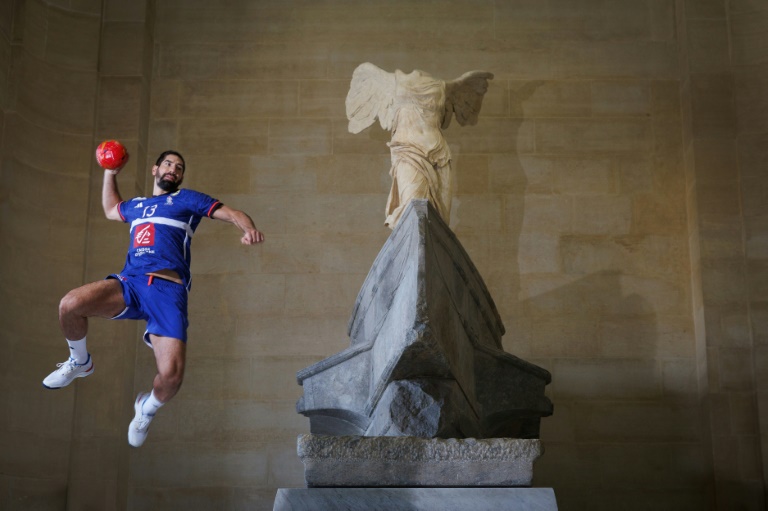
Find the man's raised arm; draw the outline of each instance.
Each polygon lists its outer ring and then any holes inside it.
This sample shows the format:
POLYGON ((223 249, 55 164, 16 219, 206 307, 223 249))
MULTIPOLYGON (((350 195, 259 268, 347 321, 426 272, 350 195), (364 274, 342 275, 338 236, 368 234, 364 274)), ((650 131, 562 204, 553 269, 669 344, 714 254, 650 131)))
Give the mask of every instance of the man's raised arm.
POLYGON ((119 171, 109 170, 105 170, 102 193, 102 204, 106 218, 112 220, 123 221, 118 210, 118 206, 122 199, 118 190, 116 178, 119 171))
POLYGON ((246 213, 229 207, 225 205, 220 205, 213 213, 211 217, 215 219, 225 221, 233 224, 239 228, 243 233, 241 243, 245 245, 249 245, 262 242, 264 239, 263 233, 257 230, 251 218, 246 213))

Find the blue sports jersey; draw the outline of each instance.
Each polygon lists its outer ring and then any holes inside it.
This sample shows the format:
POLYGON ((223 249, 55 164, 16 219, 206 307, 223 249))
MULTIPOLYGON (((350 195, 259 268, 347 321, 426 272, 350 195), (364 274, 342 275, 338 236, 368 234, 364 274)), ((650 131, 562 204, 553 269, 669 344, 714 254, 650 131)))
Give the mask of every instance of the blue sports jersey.
POLYGON ((191 256, 190 251, 191 239, 203 216, 210 217, 221 203, 207 195, 193 190, 181 189, 171 194, 166 194, 153 197, 138 197, 119 203, 118 211, 123 221, 131 225, 131 239, 124 268, 121 273, 125 275, 139 275, 168 268, 178 273, 188 288, 191 279, 190 270, 191 256))

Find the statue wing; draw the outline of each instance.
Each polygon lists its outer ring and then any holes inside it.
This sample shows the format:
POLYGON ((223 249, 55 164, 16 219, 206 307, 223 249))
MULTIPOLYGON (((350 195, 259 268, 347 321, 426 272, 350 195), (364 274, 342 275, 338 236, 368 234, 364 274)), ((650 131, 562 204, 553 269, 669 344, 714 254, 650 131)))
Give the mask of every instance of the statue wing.
POLYGON ((392 107, 396 89, 396 78, 394 73, 387 72, 370 63, 362 63, 354 71, 346 101, 346 111, 349 122, 348 131, 355 134, 372 125, 377 117, 383 129, 391 131, 394 114, 392 107))
POLYGON ((469 71, 456 80, 446 82, 446 91, 445 108, 441 128, 446 129, 450 124, 452 116, 455 113, 457 121, 463 126, 468 125, 476 125, 483 98, 488 88, 488 81, 494 78, 493 73, 482 71, 469 71))

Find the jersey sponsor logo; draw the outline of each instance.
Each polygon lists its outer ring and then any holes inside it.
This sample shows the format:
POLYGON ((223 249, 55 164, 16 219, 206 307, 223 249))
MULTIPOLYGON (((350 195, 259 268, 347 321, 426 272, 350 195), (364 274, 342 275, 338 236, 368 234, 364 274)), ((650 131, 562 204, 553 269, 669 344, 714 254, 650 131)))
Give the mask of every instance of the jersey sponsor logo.
POLYGON ((139 202, 134 208, 134 209, 138 208, 142 208, 143 206, 143 202, 139 202))
POLYGON ((154 246, 155 242, 155 227, 154 223, 145 223, 147 224, 142 224, 135 229, 134 238, 133 248, 154 246))

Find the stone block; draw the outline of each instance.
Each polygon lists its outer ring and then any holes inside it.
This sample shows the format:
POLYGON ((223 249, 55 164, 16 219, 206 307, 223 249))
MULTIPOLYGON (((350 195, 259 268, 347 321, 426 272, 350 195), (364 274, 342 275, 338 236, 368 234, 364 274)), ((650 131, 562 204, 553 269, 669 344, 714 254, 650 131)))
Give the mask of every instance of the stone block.
POLYGON ((337 316, 315 317, 274 317, 267 320, 259 315, 241 315, 237 317, 235 331, 229 344, 222 348, 231 353, 262 353, 268 355, 313 356, 317 362, 327 354, 328 347, 342 349, 346 344, 346 322, 348 311, 337 316))
POLYGON ((751 391, 754 387, 754 379, 750 368, 752 363, 751 350, 748 348, 718 348, 718 367, 719 389, 728 392, 738 392, 751 391))
MULTIPOLYGON (((348 194, 386 194, 389 190, 391 183, 390 169, 391 165, 389 154, 332 154, 334 155, 313 156, 308 163, 316 172, 317 186, 317 192, 324 194, 333 194, 337 193, 348 194)), ((382 204, 382 214, 384 209, 382 204)))
POLYGON ((727 73, 731 62, 729 52, 729 33, 727 21, 724 17, 715 19, 711 18, 705 19, 689 19, 687 23, 687 39, 690 68, 692 73, 727 73))
POLYGON ((31 55, 26 55, 18 72, 19 87, 16 104, 18 113, 29 121, 41 127, 70 134, 89 135, 93 132, 94 110, 97 83, 96 71, 92 69, 84 70, 63 69, 45 61, 36 59, 31 55))
POLYGON ((342 117, 344 110, 344 104, 347 93, 349 89, 349 80, 305 80, 300 83, 299 88, 299 114, 304 117, 342 117))
MULTIPOLYGON (((90 437, 73 442, 71 454, 72 458, 70 462, 72 471, 78 475, 78 479, 100 480, 102 482, 118 480, 120 453, 123 446, 117 443, 115 436, 108 437, 90 437)), ((120 431, 119 440, 123 441, 123 432, 120 431)))
POLYGON ((219 445, 182 442, 159 444, 150 440, 137 452, 133 453, 129 460, 129 468, 135 487, 155 487, 158 480, 167 481, 169 487, 183 488, 189 492, 190 488, 201 487, 212 488, 251 485, 254 479, 266 481, 267 472, 267 456, 263 443, 252 443, 240 442, 236 448, 223 448, 219 445))
POLYGON ((726 17, 726 6, 719 0, 697 0, 690 3, 690 5, 686 5, 685 14, 686 19, 690 20, 703 19, 707 18, 712 19, 722 19, 726 17))
POLYGON ((300 435, 298 441, 298 454, 305 466, 306 487, 453 487, 470 486, 493 487, 525 487, 531 484, 533 463, 543 452, 540 441, 504 438, 485 439, 431 439, 411 437, 376 437, 300 435))
MULTIPOLYGON (((108 0, 104 5, 104 11, 103 15, 105 20, 112 21, 123 21, 144 22, 147 15, 146 5, 142 3, 125 3, 119 0, 108 0)), ((103 4, 98 3, 99 7, 103 4)))
POLYGON ((571 79, 611 79, 615 78, 662 79, 674 79, 678 77, 677 44, 673 41, 577 41, 558 44, 553 51, 552 60, 553 69, 556 76, 571 79))
POLYGON ((142 76, 144 61, 147 53, 154 50, 150 47, 145 47, 146 41, 145 39, 147 28, 143 22, 110 22, 104 22, 99 49, 99 70, 102 75, 109 76, 132 76, 137 77, 142 76))
POLYGON ((286 212, 286 229, 288 233, 349 234, 356 234, 380 232, 384 219, 383 211, 386 200, 386 195, 354 194, 326 194, 305 198, 302 208, 289 208, 286 212), (376 201, 380 201, 381 208, 375 207, 376 201))
POLYGON ((251 357, 236 357, 208 356, 202 359, 189 355, 185 370, 185 392, 200 400, 216 400, 255 399, 260 390, 254 380, 260 376, 254 373, 254 362, 251 357))
POLYGON ((68 481, 67 494, 67 502, 70 507, 80 507, 84 509, 93 508, 108 510, 114 510, 118 509, 122 502, 123 494, 118 489, 118 480, 114 478, 95 477, 93 478, 72 478, 68 481))
POLYGON ((153 423, 152 441, 163 443, 172 442, 174 438, 199 446, 231 441, 235 437, 241 442, 252 442, 259 443, 252 449, 259 449, 259 456, 266 465, 266 444, 283 434, 293 436, 306 431, 306 420, 295 413, 295 408, 289 403, 258 402, 252 399, 242 400, 229 399, 225 401, 184 399, 189 402, 177 405, 176 416, 166 419, 164 407, 162 420, 165 424, 166 430, 162 432, 160 438, 156 440, 155 423, 153 423), (176 429, 169 429, 169 419, 176 419, 176 429))
POLYGON ((553 193, 560 194, 597 195, 615 193, 617 189, 617 183, 613 164, 610 159, 602 157, 572 157, 553 158, 548 162, 551 167, 551 173, 553 177, 553 193))
POLYGON ((616 196, 594 196, 584 197, 574 197, 574 207, 572 221, 572 232, 576 234, 605 235, 619 236, 629 234, 633 219, 633 211, 631 198, 616 196))
POLYGON ((509 97, 511 116, 523 118, 552 117, 587 117, 591 114, 590 93, 590 83, 583 81, 519 81, 515 80, 508 82, 509 97))
POLYGON ((768 17, 766 10, 750 10, 749 12, 735 13, 733 6, 729 4, 731 14, 729 18, 731 29, 731 40, 734 64, 739 65, 765 64, 765 50, 768 39, 768 32, 765 28, 768 17))
POLYGON ((0 462, 0 469, 3 474, 13 474, 13 477, 35 479, 56 479, 67 474, 69 466, 70 443, 59 438, 45 437, 33 431, 15 431, 11 434, 4 434, 0 442, 0 448, 4 454, 0 462))
POLYGON ((502 199, 498 196, 477 196, 471 195, 461 196, 457 195, 453 197, 451 212, 451 228, 459 235, 464 232, 476 233, 486 231, 496 232, 501 230, 502 222, 502 199))
POLYGON ((698 395, 697 374, 696 366, 693 360, 680 359, 678 360, 668 360, 664 361, 662 368, 663 388, 664 396, 673 400, 683 400, 694 399, 698 395))
POLYGON ((552 178, 546 157, 542 159, 536 156, 524 156, 516 154, 488 155, 488 180, 489 190, 497 193, 514 194, 519 195, 522 203, 522 194, 527 190, 533 193, 551 193, 553 176, 552 178))
POLYGON ((651 109, 651 91, 648 83, 633 81, 596 81, 591 83, 591 113, 596 116, 623 117, 637 117, 650 115, 651 109))
POLYGON ((650 12, 650 38, 654 41, 670 41, 675 39, 677 35, 676 29, 675 4, 674 0, 653 0, 649 2, 650 12))
POLYGON ((644 443, 604 445, 599 448, 600 470, 608 484, 625 488, 642 489, 648 488, 669 489, 701 489, 701 479, 706 473, 705 453, 699 447, 686 444, 671 445, 663 443, 644 443), (623 470, 616 470, 616 465, 627 459, 633 459, 633 465, 623 470))
POLYGON ((526 233, 519 236, 520 247, 517 256, 517 260, 520 274, 528 274, 545 273, 554 274, 562 271, 563 261, 563 257, 561 251, 561 240, 557 235, 545 234, 538 234, 526 233))
POLYGON ((631 201, 631 230, 626 233, 645 235, 679 235, 683 233, 687 225, 685 203, 673 200, 658 193, 636 194, 631 201))
POLYGON ((765 119, 768 108, 768 98, 765 97, 764 92, 768 83, 768 61, 759 67, 755 66, 748 67, 742 72, 735 74, 734 87, 734 96, 739 133, 752 133, 768 131, 768 123, 765 119))
POLYGON ((318 190, 317 163, 327 156, 287 155, 250 155, 251 180, 250 190, 258 194, 311 193, 318 190))
POLYGON ((570 196, 554 195, 536 195, 530 194, 524 196, 524 216, 522 220, 522 231, 526 233, 541 233, 556 234, 572 231, 573 219, 573 200, 570 196))
POLYGON ((177 117, 179 113, 180 80, 169 80, 157 78, 151 81, 150 116, 153 119, 160 119, 177 117))
POLYGON ((150 140, 148 143, 148 153, 153 156, 147 156, 152 161, 148 161, 147 164, 154 164, 155 160, 151 159, 171 147, 178 147, 179 143, 178 136, 178 121, 171 119, 161 119, 159 120, 151 120, 149 124, 149 132, 150 140))
POLYGON ((142 91, 142 78, 125 77, 117 78, 104 77, 100 79, 97 106, 96 138, 107 139, 126 139, 135 138, 139 128, 140 103, 142 91))
POLYGON ((474 154, 505 153, 531 153, 535 151, 535 134, 534 122, 525 119, 481 117, 474 129, 459 129, 459 123, 454 123, 445 131, 447 139, 451 141, 450 145, 452 153, 458 155, 462 153, 462 148, 466 147, 468 151, 474 154))
POLYGON ((661 375, 657 366, 652 360, 610 359, 562 359, 554 362, 552 393, 560 399, 658 399, 661 395, 661 375))
POLYGON ((285 287, 285 301, 284 308, 286 314, 298 316, 320 316, 328 314, 333 315, 348 313, 350 309, 350 303, 354 303, 354 297, 364 276, 360 274, 341 274, 337 275, 329 274, 294 274, 286 276, 285 287))
POLYGON ((69 68, 95 70, 97 65, 101 23, 97 13, 78 13, 71 10, 63 10, 48 8, 47 13, 46 47, 45 60, 69 68))
POLYGON ((332 124, 327 120, 307 120, 301 119, 297 120, 273 119, 269 122, 269 154, 330 154, 332 146, 332 124))
POLYGON ((239 80, 200 80, 200 81, 183 81, 180 96, 180 114, 186 117, 203 118, 219 118, 272 117, 276 118, 294 116, 298 113, 298 82, 285 81, 239 80))
POLYGON ((269 315, 279 313, 284 307, 286 283, 285 275, 197 275, 194 279, 193 292, 203 297, 219 297, 208 304, 209 309, 218 313, 249 314, 269 315))
POLYGON ((531 320, 531 335, 534 340, 530 348, 531 355, 535 357, 573 357, 577 356, 590 357, 598 356, 600 352, 600 339, 598 335, 599 321, 597 315, 583 314, 562 314, 555 316, 549 316, 537 317, 531 320))
POLYGON ((30 509, 59 509, 67 506, 68 492, 68 481, 66 475, 46 476, 33 478, 17 477, 3 474, 0 478, 0 507, 8 511, 26 511, 30 509))
MULTIPOLYGON (((178 124, 178 149, 186 156, 195 154, 216 156, 215 158, 225 158, 234 155, 266 155, 269 147, 269 123, 265 120, 256 122, 252 119, 181 119, 178 124)), ((226 170, 227 174, 235 170, 230 168, 226 170)))
POLYGON ((705 73, 691 75, 692 115, 693 137, 716 138, 727 138, 735 136, 737 128, 737 120, 736 113, 733 107, 734 91, 733 77, 727 73, 705 73))
POLYGON ((547 119, 536 121, 536 148, 538 152, 557 153, 563 154, 605 152, 617 153, 626 152, 648 152, 651 146, 651 131, 649 122, 645 120, 620 120, 616 119, 584 120, 552 120, 547 119))
POLYGON ((274 511, 305 511, 328 508, 345 509, 387 509, 393 511, 426 511, 436 509, 447 511, 456 511, 470 509, 481 511, 515 511, 524 509, 530 511, 557 511, 557 506, 554 491, 548 488, 316 488, 310 489, 280 488, 275 498, 274 511))
POLYGON ((669 404, 649 403, 602 403, 583 405, 572 411, 575 437, 578 442, 601 443, 618 443, 622 442, 638 444, 645 442, 691 443, 698 442, 702 435, 701 418, 698 406, 694 404, 674 403, 669 404))
MULTIPOLYGON (((140 511, 150 511, 165 503, 171 502, 185 509, 214 509, 218 508, 233 509, 233 489, 225 486, 214 487, 209 484, 201 483, 200 487, 160 487, 149 484, 129 486, 127 500, 133 510, 140 511)), ((254 509, 268 509, 265 505, 254 509)))
POLYGON ((628 357, 642 359, 652 359, 658 357, 665 359, 678 358, 682 361, 694 355, 692 343, 692 326, 686 316, 652 315, 627 317, 611 317, 602 319, 599 326, 600 350, 602 355, 610 357, 628 357))

